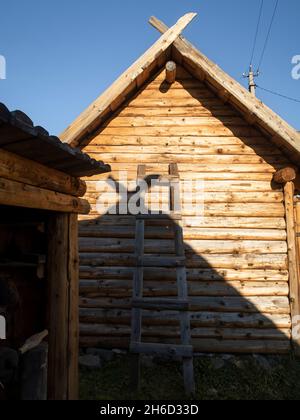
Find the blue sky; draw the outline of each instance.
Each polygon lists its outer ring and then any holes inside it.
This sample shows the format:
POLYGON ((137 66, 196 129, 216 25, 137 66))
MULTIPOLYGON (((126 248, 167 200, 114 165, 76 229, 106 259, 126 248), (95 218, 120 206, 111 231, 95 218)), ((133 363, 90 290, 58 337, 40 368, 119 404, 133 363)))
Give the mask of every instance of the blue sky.
MULTIPOLYGON (((153 0, 149 1, 135 0, 111 0, 107 2, 100 0, 26 0, 15 0, 1 4, 0 29, 0 55, 5 56, 7 64, 7 80, 0 80, 0 102, 4 102, 10 109, 21 109, 33 119, 36 125, 42 125, 54 134, 58 134, 158 38, 158 32, 147 23, 150 16, 155 15, 171 25, 183 14, 190 11, 198 11, 198 16, 184 32, 185 36, 233 77, 244 84, 242 73, 248 68, 260 3, 261 0, 253 0, 251 9, 247 0, 153 0)), ((263 87, 300 99, 300 80, 296 81, 291 76, 293 56, 300 55, 299 29, 300 9, 300 0, 281 0, 258 83, 263 87)), ((258 96, 300 131, 300 105, 258 90, 258 96)), ((256 58, 260 54, 276 0, 266 0, 258 42, 256 58)))

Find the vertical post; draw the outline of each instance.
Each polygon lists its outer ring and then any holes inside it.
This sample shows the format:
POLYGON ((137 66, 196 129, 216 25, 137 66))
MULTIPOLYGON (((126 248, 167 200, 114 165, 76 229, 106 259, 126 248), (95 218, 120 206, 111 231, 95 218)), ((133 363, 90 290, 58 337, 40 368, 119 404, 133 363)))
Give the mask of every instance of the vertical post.
POLYGON ((49 291, 48 295, 49 303, 49 346, 48 369, 48 400, 66 400, 78 398, 78 278, 78 257, 77 216, 66 214, 54 214, 50 216, 48 227, 48 285, 49 291))
POLYGON ((250 64, 249 73, 245 73, 242 75, 246 78, 248 78, 248 82, 249 92, 254 96, 256 96, 256 88, 257 86, 255 82, 255 78, 259 76, 259 72, 254 73, 252 64, 251 66, 250 64))
POLYGON ((79 374, 78 369, 79 347, 79 261, 78 238, 78 218, 77 214, 70 214, 68 218, 69 220, 69 245, 68 268, 69 298, 69 316, 68 362, 68 400, 78 400, 79 396, 79 374))
MULTIPOLYGON (((290 292, 290 299, 292 322, 298 316, 300 315, 299 306, 299 273, 297 264, 298 260, 297 258, 296 241, 296 228, 294 210, 294 183, 290 181, 284 185, 285 210, 286 214, 287 231, 288 253, 289 272, 290 292)), ((300 356, 300 338, 296 335, 292 334, 292 340, 294 347, 295 353, 300 356)))

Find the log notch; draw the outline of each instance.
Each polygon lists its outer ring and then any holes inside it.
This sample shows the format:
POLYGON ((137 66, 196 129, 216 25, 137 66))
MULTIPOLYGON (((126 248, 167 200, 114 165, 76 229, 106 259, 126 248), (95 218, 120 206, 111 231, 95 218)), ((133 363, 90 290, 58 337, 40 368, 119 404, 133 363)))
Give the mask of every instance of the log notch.
POLYGON ((78 270, 77 219, 75 215, 63 214, 54 214, 49 221, 49 231, 48 263, 49 299, 50 304, 49 311, 49 362, 48 385, 48 400, 74 400, 78 398, 78 285, 78 270))
POLYGON ((294 168, 288 167, 286 168, 284 168, 278 171, 274 174, 273 181, 279 184, 285 184, 289 182, 291 182, 295 180, 297 176, 296 170, 294 168))
POLYGON ((176 81, 176 73, 177 67, 175 62, 171 61, 168 61, 166 65, 166 79, 167 83, 172 84, 176 81))

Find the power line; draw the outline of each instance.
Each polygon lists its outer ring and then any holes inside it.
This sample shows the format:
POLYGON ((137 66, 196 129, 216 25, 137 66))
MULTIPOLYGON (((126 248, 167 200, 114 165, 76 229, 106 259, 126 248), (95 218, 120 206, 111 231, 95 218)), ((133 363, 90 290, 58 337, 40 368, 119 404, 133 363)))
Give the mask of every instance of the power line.
POLYGON ((273 13, 271 21, 267 35, 264 46, 262 52, 259 62, 258 68, 258 72, 259 72, 265 55, 268 44, 270 38, 271 32, 275 18, 279 3, 279 0, 276 0, 276 2, 273 13))
POLYGON ((293 98, 273 91, 262 87, 258 85, 256 85, 256 87, 266 92, 283 98, 297 103, 300 103, 300 99, 293 98))
POLYGON ((258 36, 260 24, 261 22, 262 15, 264 3, 264 0, 261 0, 261 4, 259 12, 259 16, 258 18, 256 30, 254 40, 253 46, 252 53, 249 66, 253 65, 253 61, 256 48, 258 36))

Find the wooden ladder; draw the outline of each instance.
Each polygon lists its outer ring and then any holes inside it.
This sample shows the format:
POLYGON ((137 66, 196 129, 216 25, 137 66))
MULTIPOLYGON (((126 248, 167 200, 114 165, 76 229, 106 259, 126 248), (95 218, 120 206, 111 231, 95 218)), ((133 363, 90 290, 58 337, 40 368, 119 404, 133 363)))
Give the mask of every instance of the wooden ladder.
MULTIPOLYGON (((180 197, 180 181, 177 164, 169 164, 169 177, 162 176, 161 178, 167 180, 169 189, 170 210, 170 214, 149 214, 145 215, 141 214, 136 217, 136 229, 135 246, 136 268, 134 273, 133 286, 131 337, 130 350, 132 354, 132 359, 131 384, 134 389, 138 389, 140 382, 140 356, 142 353, 147 354, 156 354, 182 358, 183 368, 184 385, 187 396, 193 396, 195 393, 194 370, 193 365, 193 348, 191 344, 191 334, 188 293, 185 251, 184 245, 182 221, 180 197), (145 343, 142 342, 142 324, 143 310, 164 311, 178 311, 180 325, 181 345, 145 343), (144 256, 145 234, 145 222, 151 220, 158 220, 164 220, 170 224, 171 219, 175 237, 175 255, 171 257, 144 256), (157 298, 144 298, 143 293, 144 271, 144 267, 159 267, 176 268, 176 272, 178 295, 177 299, 157 298)), ((137 183, 146 178, 146 166, 141 164, 138 168, 137 183)))

